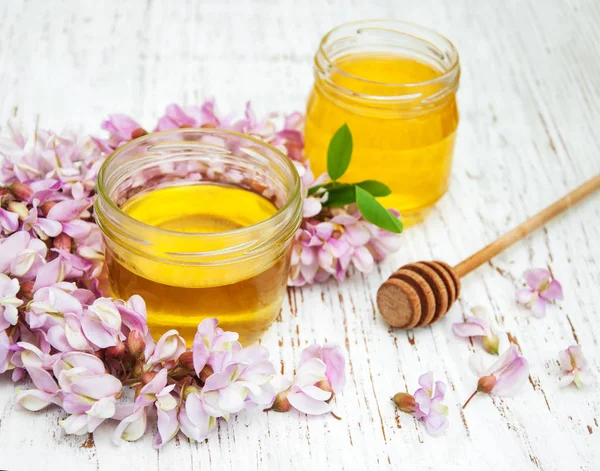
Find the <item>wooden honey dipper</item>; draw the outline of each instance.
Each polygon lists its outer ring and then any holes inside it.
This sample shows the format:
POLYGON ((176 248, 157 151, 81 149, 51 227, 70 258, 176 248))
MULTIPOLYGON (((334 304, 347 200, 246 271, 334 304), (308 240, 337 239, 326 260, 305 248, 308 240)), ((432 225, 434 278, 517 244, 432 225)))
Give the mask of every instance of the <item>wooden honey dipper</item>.
POLYGON ((436 322, 445 315, 459 296, 461 287, 460 279, 495 256, 503 250, 532 232, 591 193, 600 188, 600 174, 599 174, 509 232, 503 235, 487 246, 454 267, 440 261, 424 261, 405 265, 391 275, 389 279, 382 284, 377 293, 377 305, 383 317, 391 326, 403 329, 425 326, 436 322))

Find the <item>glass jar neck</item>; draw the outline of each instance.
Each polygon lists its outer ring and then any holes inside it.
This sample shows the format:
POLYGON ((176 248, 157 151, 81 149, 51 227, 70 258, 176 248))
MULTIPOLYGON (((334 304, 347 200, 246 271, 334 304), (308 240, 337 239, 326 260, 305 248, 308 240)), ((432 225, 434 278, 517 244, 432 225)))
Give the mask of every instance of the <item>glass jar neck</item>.
MULTIPOLYGON (((255 138, 230 131, 211 129, 178 129, 143 136, 120 147, 107 158, 99 172, 95 208, 95 217, 104 234, 114 243, 143 257, 180 264, 219 264, 259 256, 282 245, 294 235, 301 221, 302 201, 298 174, 289 158, 273 147, 255 138), (219 233, 176 232, 153 226, 134 219, 121 209, 125 203, 135 196, 158 188, 207 183, 235 186, 258 194, 271 201, 278 209, 270 218, 253 225, 219 233), (168 247, 178 247, 176 252, 170 251, 168 247)), ((217 207, 220 201, 213 201, 217 207)))
POLYGON ((315 83, 317 89, 331 100, 346 108, 355 108, 356 112, 372 110, 403 114, 409 113, 420 114, 443 105, 453 98, 459 84, 460 70, 457 51, 450 41, 432 30, 407 23, 397 21, 373 20, 345 24, 337 27, 324 36, 314 59, 315 83), (372 70, 373 66, 379 66, 398 71, 411 67, 420 68, 431 73, 426 77, 416 74, 413 80, 390 73, 378 74, 372 70), (351 63, 355 67, 346 67, 351 63))

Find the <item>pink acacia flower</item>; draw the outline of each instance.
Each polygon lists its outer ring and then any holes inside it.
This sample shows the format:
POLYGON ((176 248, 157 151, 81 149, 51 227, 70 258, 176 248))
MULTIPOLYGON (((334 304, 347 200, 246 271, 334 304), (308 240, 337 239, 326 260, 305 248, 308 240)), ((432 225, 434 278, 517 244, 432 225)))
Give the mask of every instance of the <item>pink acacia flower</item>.
POLYGON ((207 377, 202 392, 202 397, 205 410, 214 417, 226 416, 232 413, 236 413, 249 406, 257 405, 266 406, 273 402, 275 395, 275 391, 270 381, 275 377, 275 369, 270 361, 268 351, 262 346, 253 346, 245 349, 239 349, 231 358, 229 362, 225 362, 222 369, 207 377))
POLYGON ((325 374, 328 385, 324 384, 318 385, 326 390, 330 389, 335 393, 339 392, 344 388, 346 380, 346 361, 343 351, 339 345, 334 343, 327 343, 323 345, 314 344, 306 348, 301 352, 299 364, 300 367, 310 359, 316 358, 322 361, 326 366, 325 374))
POLYGON ((217 327, 219 321, 215 318, 209 318, 203 320, 199 325, 192 345, 193 361, 194 370, 198 376, 207 364, 215 371, 219 371, 222 367, 226 360, 234 350, 240 350, 241 346, 238 341, 239 335, 234 332, 226 332, 222 329, 217 327))
POLYGON ((480 315, 467 316, 466 322, 458 323, 453 323, 453 330, 455 334, 460 337, 475 338, 480 338, 485 351, 491 354, 498 355, 499 343, 499 338, 490 327, 490 323, 481 315, 485 312, 480 306, 472 309, 472 314, 478 314, 480 315))
POLYGON ((572 383, 578 388, 582 388, 584 384, 590 384, 593 380, 593 376, 587 367, 588 365, 587 361, 583 354, 581 347, 577 345, 573 345, 563 351, 559 351, 559 358, 560 366, 563 375, 560 381, 560 386, 566 386, 572 383))
POLYGON ((198 442, 202 441, 207 438, 210 433, 215 427, 217 419, 208 413, 199 389, 192 386, 186 388, 187 398, 183 403, 178 416, 181 431, 189 438, 198 442))
POLYGON ((307 223, 305 227, 298 230, 296 236, 292 254, 291 284, 297 286, 308 284, 327 278, 331 275, 335 275, 337 279, 343 279, 345 275, 345 269, 340 260, 350 251, 350 246, 346 241, 341 240, 339 231, 335 230, 334 224, 330 222, 322 222, 314 224, 307 223))
POLYGON ((17 308, 23 304, 23 301, 17 298, 16 296, 20 289, 20 285, 18 279, 12 279, 3 274, 0 274, 0 330, 3 330, 12 325, 16 325, 18 318, 18 312, 17 308))
POLYGON ((83 333, 89 341, 100 348, 106 348, 116 345, 120 336, 121 326, 121 317, 119 311, 112 300, 108 298, 99 298, 94 301, 92 305, 87 308, 82 317, 81 322, 81 326, 83 333))
POLYGON ((317 415, 331 412, 331 407, 329 403, 335 393, 339 393, 345 384, 345 359, 340 347, 335 344, 329 343, 322 346, 314 345, 308 347, 301 352, 299 368, 292 382, 286 378, 279 378, 275 388, 279 391, 272 406, 273 411, 286 412, 292 407, 301 412, 312 415, 317 415))
POLYGON ((19 231, 6 238, 0 245, 0 272, 6 273, 19 278, 30 280, 35 279, 38 271, 45 263, 46 257, 48 252, 46 244, 39 239, 31 237, 29 233, 24 231, 19 231))
POLYGON ((75 414, 87 412, 93 406, 95 402, 107 397, 116 396, 121 392, 122 384, 116 377, 106 373, 104 363, 94 355, 80 352, 68 352, 63 354, 53 367, 53 372, 59 383, 63 397, 63 408, 69 413, 75 414))
POLYGON ((157 343, 152 355, 147 359, 147 371, 153 366, 158 364, 162 364, 176 360, 186 349, 185 340, 180 336, 176 330, 170 330, 163 334, 157 343))
POLYGON ((561 284, 554 278, 549 270, 543 269, 533 269, 525 271, 524 276, 526 282, 529 287, 517 290, 516 295, 518 302, 524 304, 527 308, 531 309, 534 316, 539 318, 545 316, 546 307, 547 303, 556 300, 563 300, 563 294, 561 284))
POLYGON ((529 374, 529 365, 527 361, 521 354, 517 346, 512 344, 480 378, 477 384, 477 388, 464 404, 463 409, 465 408, 475 395, 479 392, 501 396, 511 396, 521 389, 529 374))
POLYGON ((444 400, 447 385, 441 381, 436 381, 434 390, 433 375, 432 371, 422 375, 419 379, 420 388, 412 395, 405 393, 398 393, 391 399, 401 411, 412 414, 415 418, 423 421, 428 433, 433 436, 438 436, 444 433, 448 426, 448 407, 441 402, 444 400))
POLYGON ((62 225, 60 222, 47 218, 38 217, 38 208, 39 200, 35 199, 33 202, 33 206, 29 211, 28 215, 23 220, 23 228, 34 233, 42 240, 46 240, 50 237, 58 236, 62 231, 62 225))
POLYGON ((311 415, 318 415, 331 412, 331 405, 328 403, 333 396, 332 392, 320 388, 317 384, 327 381, 326 372, 327 368, 324 362, 317 358, 311 358, 304 363, 298 370, 296 375, 292 381, 282 377, 279 382, 279 392, 272 407, 273 411, 286 412, 291 406, 301 412, 311 415))
POLYGON ((108 154, 125 142, 145 134, 147 133, 138 123, 126 115, 120 114, 114 114, 109 116, 109 118, 102 123, 101 128, 109 132, 110 136, 108 140, 94 139, 101 149, 108 154))
POLYGON ((16 231, 19 227, 19 219, 18 214, 4 209, 0 207, 0 227, 5 233, 9 234, 16 231))
POLYGON ((168 370, 163 367, 154 377, 150 382, 143 387, 135 401, 133 414, 123 419, 115 431, 113 438, 117 444, 122 440, 136 439, 136 433, 130 436, 132 431, 145 429, 146 420, 142 416, 146 416, 148 407, 154 405, 157 413, 158 432, 155 436, 153 444, 155 448, 160 448, 165 443, 171 440, 177 433, 179 429, 178 414, 178 401, 172 393, 176 385, 175 384, 167 385, 167 380, 168 370))

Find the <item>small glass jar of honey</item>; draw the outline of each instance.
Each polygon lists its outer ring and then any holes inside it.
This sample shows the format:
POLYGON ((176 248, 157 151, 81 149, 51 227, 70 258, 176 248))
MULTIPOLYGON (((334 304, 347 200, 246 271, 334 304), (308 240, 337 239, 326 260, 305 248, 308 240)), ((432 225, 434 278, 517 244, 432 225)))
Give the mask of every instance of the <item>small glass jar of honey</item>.
POLYGON ((314 61, 315 83, 307 105, 306 134, 306 154, 316 175, 325 172, 327 167, 327 150, 330 139, 338 128, 346 122, 352 132, 354 147, 351 164, 342 181, 380 180, 392 188, 392 195, 381 199, 382 204, 400 210, 404 221, 409 224, 419 221, 425 213, 448 189, 458 118, 455 96, 459 81, 460 71, 458 54, 452 43, 436 32, 414 25, 398 21, 374 20, 344 24, 330 31, 322 40, 314 61))
POLYGON ((95 217, 104 235, 109 282, 113 297, 127 299, 136 293, 146 300, 149 327, 155 339, 169 329, 177 329, 188 342, 192 342, 198 324, 206 317, 217 317, 223 329, 239 332, 242 344, 252 343, 267 329, 277 316, 286 291, 291 245, 302 216, 302 202, 299 177, 290 159, 281 152, 260 140, 234 132, 211 129, 180 129, 146 135, 119 147, 104 163, 99 173, 95 217))

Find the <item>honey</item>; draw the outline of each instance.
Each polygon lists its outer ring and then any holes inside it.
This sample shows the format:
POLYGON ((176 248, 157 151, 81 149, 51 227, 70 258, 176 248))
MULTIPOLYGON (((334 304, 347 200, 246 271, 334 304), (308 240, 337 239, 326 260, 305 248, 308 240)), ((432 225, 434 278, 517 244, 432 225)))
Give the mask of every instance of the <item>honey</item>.
MULTIPOLYGON (((252 259, 241 262, 230 269, 216 273, 202 270, 187 273, 184 267, 166 263, 158 267, 154 264, 132 264, 126 259, 118 261, 109 256, 107 260, 111 288, 115 297, 125 299, 134 294, 140 294, 146 301, 148 313, 148 325, 155 338, 173 327, 186 339, 193 339, 198 324, 206 317, 218 317, 222 328, 240 333, 240 340, 246 344, 252 343, 268 328, 277 315, 284 295, 290 257, 283 256, 264 265, 257 265, 252 259)), ((136 196, 124 205, 123 211, 135 219, 158 228, 187 233, 217 233, 249 226, 265 220, 278 210, 271 202, 259 195, 243 189, 217 185, 193 185, 160 189, 136 196)), ((183 249, 165 238, 166 250, 177 252, 183 249)))
POLYGON ((278 150, 254 138, 233 132, 213 129, 182 129, 146 135, 118 148, 105 162, 99 172, 95 217, 104 235, 106 264, 111 295, 122 300, 138 294, 146 301, 148 327, 156 340, 168 330, 176 329, 191 345, 200 322, 207 317, 216 317, 222 329, 239 332, 241 342, 247 345, 257 340, 278 315, 286 290, 292 240, 303 216, 299 177, 290 159, 278 150))
POLYGON ((351 165, 341 181, 381 180, 392 189, 392 194, 380 200, 384 205, 399 209, 407 225, 419 221, 430 207, 448 190, 458 118, 455 94, 458 78, 457 65, 429 58, 426 46, 435 47, 434 39, 419 40, 419 28, 397 22, 360 22, 339 27, 324 38, 315 60, 315 85, 307 104, 306 135, 306 154, 316 175, 326 172, 328 143, 336 130, 346 122, 352 133, 354 144, 351 165))

